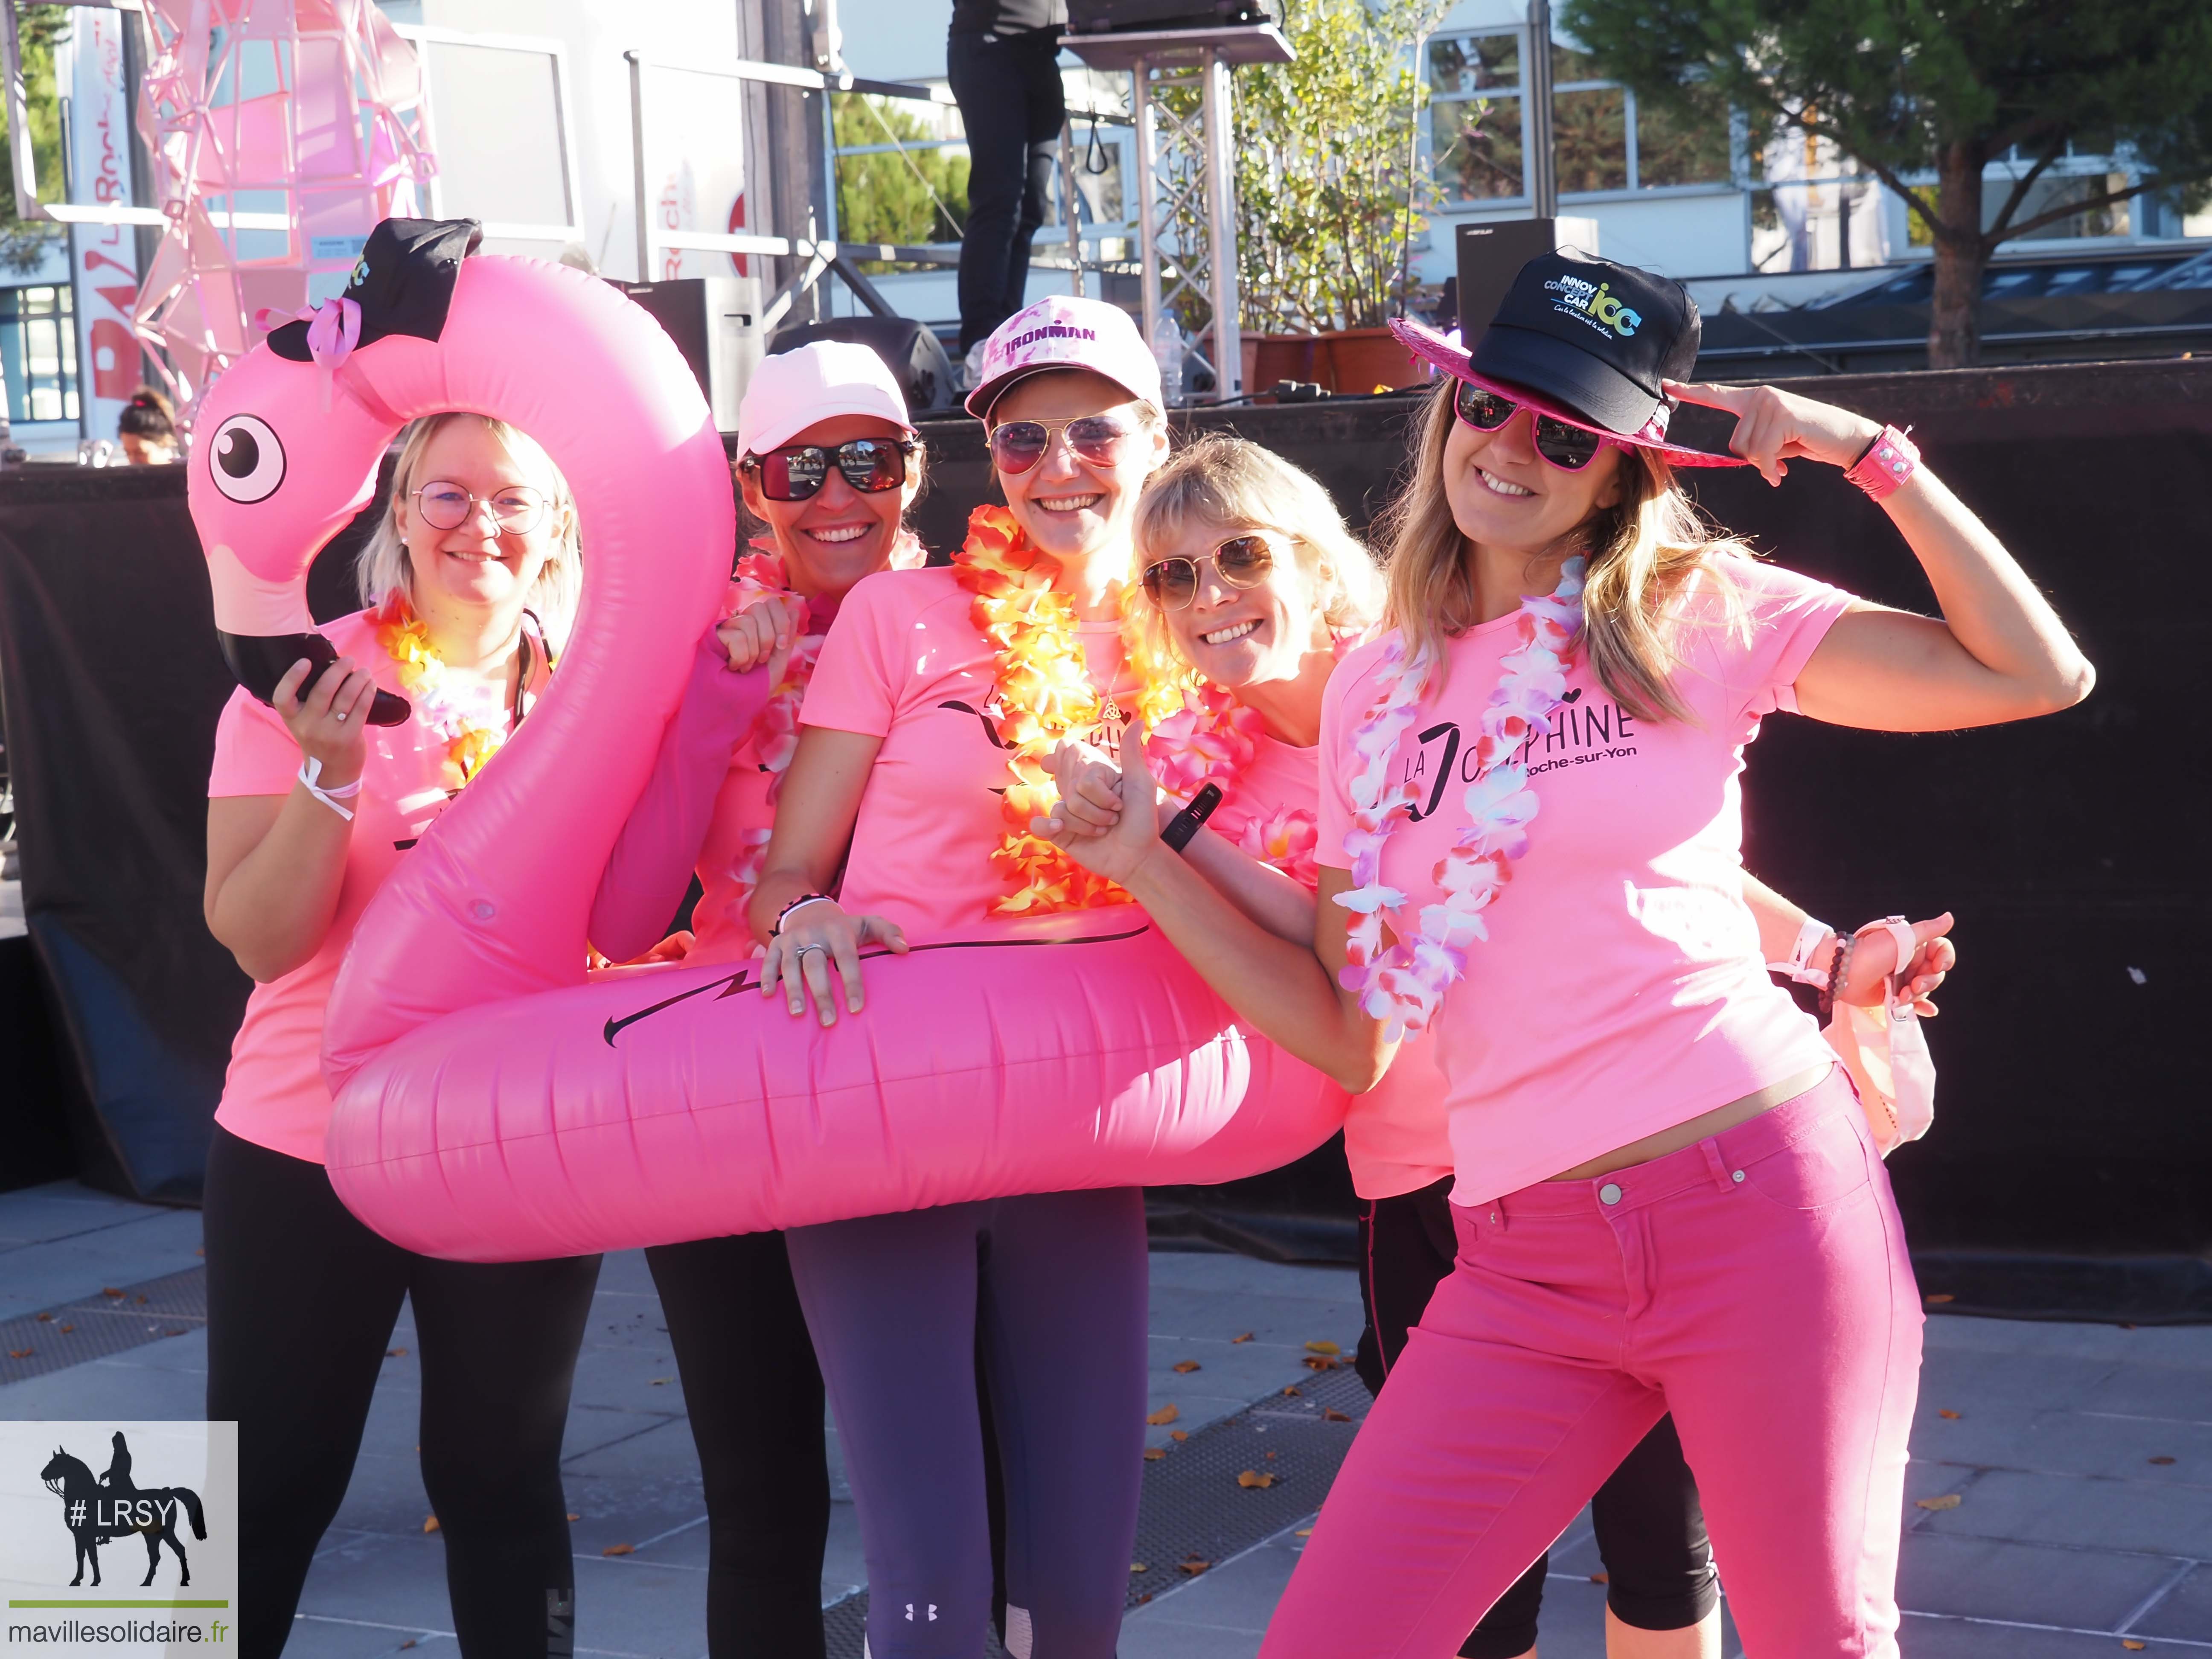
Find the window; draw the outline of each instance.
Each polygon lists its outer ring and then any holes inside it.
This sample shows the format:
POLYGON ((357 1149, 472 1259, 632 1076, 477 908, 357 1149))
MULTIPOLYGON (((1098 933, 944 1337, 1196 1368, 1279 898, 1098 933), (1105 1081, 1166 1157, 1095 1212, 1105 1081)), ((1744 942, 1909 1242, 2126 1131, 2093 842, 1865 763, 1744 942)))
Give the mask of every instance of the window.
MULTIPOLYGON (((1590 56, 1555 43, 1553 47, 1554 166, 1560 196, 1727 184, 1732 178, 1729 136, 1726 118, 1699 121, 1642 106, 1626 88, 1601 79, 1590 56)), ((1474 203, 1522 198, 1528 195, 1521 75, 1523 34, 1516 32, 1431 37, 1425 55, 1431 93, 1430 131, 1433 173, 1448 202, 1474 203)))
POLYGON ((79 412, 72 293, 67 286, 0 287, 0 368, 4 368, 9 418, 17 422, 77 420, 79 412))

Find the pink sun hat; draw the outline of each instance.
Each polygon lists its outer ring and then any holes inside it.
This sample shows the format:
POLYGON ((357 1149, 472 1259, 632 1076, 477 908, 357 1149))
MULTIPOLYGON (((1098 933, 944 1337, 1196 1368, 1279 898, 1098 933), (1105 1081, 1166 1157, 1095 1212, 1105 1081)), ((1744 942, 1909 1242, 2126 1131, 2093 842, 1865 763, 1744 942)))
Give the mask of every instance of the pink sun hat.
POLYGON ((986 341, 977 386, 964 402, 969 413, 985 419, 996 401, 1021 380, 1052 369, 1085 369, 1110 380, 1138 399, 1162 406, 1162 384, 1158 366, 1128 313, 1103 301, 1053 295, 1028 306, 1000 325, 986 341))

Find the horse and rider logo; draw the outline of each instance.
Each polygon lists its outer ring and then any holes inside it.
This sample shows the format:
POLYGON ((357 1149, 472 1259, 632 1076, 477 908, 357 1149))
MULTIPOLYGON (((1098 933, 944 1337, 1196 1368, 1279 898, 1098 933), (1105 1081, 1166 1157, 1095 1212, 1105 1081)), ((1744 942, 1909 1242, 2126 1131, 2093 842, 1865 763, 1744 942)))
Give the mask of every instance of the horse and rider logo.
POLYGON ((165 1541, 176 1556, 181 1588, 191 1583, 186 1554, 173 1527, 179 1510, 186 1516, 196 1540, 208 1537, 199 1495, 185 1487, 139 1488, 131 1480, 131 1458, 125 1435, 118 1431, 112 1435, 112 1451, 107 1472, 96 1478, 86 1464, 58 1446, 40 1475, 46 1487, 62 1499, 64 1522, 75 1541, 76 1575, 70 1586, 81 1586, 88 1564, 94 1587, 101 1584, 98 1553, 100 1544, 134 1534, 144 1537, 149 1562, 141 1587, 152 1585, 161 1559, 161 1547, 165 1541))

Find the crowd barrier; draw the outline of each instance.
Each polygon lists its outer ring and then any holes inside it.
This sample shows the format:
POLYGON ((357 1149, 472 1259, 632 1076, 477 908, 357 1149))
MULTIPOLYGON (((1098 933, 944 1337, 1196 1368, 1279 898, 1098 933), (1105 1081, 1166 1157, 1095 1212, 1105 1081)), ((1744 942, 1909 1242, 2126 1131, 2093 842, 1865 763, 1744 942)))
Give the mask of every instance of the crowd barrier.
MULTIPOLYGON (((1747 793, 1749 867, 1834 923, 1954 908, 1963 966, 1929 1034, 1941 1071, 1936 1131, 1891 1160, 1927 1290, 1996 1310, 2212 1318, 2212 1121, 2196 1107, 2191 1021, 2206 1004, 2209 878, 2199 842, 2211 779, 2200 678, 2212 632, 2212 531, 2197 492, 2212 469, 2212 362, 2178 360, 1797 380, 1796 388, 1912 428, 1931 466, 1993 526, 2077 631, 2100 675, 2094 696, 2064 715, 1984 732, 1895 738, 1777 719, 1752 753, 1747 793)), ((82 1091, 82 1110, 128 1191, 189 1202, 246 981, 201 923, 205 778, 216 717, 228 692, 179 471, 24 467, 0 474, 0 648, 31 940, 82 1091)), ((1745 471, 1692 480, 1710 513, 1796 568, 1899 606, 1930 607, 1925 580, 1881 514, 1831 470, 1802 464, 1778 492, 1745 471)), ((1381 506, 1402 462, 1417 398, 1401 396, 1195 411, 1177 425, 1239 431, 1314 471, 1358 524, 1381 506)), ((1308 1260, 1344 1254, 1352 1197, 1325 1157, 1236 1188, 1155 1194, 1158 1230, 1308 1260)), ((951 418, 926 423, 933 483, 917 513, 924 540, 942 552, 991 485, 979 427, 951 418)), ((319 617, 349 603, 335 544, 310 586, 319 617)), ((1710 444, 1725 434, 1686 410, 1683 431, 1710 444)))

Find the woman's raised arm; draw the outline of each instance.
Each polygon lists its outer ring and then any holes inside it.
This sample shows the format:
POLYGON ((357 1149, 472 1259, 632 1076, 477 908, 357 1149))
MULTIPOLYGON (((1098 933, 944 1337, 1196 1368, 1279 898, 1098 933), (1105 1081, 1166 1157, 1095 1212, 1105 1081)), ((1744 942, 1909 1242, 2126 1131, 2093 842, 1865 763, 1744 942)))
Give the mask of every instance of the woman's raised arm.
MULTIPOLYGON (((1856 605, 1833 624, 1796 680, 1796 702, 1802 714, 1830 723, 1887 731, 1951 730, 2026 719, 2071 707, 2089 695, 2095 674, 2061 620, 1996 536, 1932 473, 1922 466, 1881 502, 1928 574, 1942 616, 1929 618, 1869 605, 1856 605)), ((1845 468, 1854 465, 1884 428, 1867 417, 1767 386, 1745 387, 1668 382, 1669 392, 1686 401, 1728 410, 1739 417, 1729 447, 1778 484, 1791 459, 1804 458, 1845 468)))

